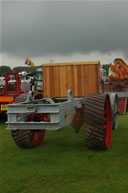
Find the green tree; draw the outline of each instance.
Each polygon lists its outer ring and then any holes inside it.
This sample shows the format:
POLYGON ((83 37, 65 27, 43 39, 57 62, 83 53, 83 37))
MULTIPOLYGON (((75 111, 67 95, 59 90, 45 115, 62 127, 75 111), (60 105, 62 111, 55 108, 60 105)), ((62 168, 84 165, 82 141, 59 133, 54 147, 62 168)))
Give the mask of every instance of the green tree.
POLYGON ((103 67, 102 68, 106 71, 106 75, 108 76, 108 72, 109 70, 110 64, 105 64, 101 66, 103 67))
POLYGON ((8 66, 1 66, 0 69, 0 76, 4 76, 5 73, 11 73, 12 71, 12 69, 8 66))
POLYGON ((19 72, 26 71, 28 73, 35 72, 36 70, 36 68, 27 67, 19 66, 18 67, 14 67, 13 70, 13 72, 19 72))

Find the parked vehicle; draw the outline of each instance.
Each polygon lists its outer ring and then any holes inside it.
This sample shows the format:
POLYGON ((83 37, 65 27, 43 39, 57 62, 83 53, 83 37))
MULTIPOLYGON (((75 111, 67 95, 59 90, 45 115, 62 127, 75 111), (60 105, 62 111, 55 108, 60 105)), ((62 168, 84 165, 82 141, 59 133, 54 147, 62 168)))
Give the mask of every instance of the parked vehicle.
POLYGON ((43 64, 43 97, 34 101, 32 97, 28 98, 27 102, 19 102, 18 97, 16 103, 10 104, 8 106, 8 130, 11 130, 13 141, 14 139, 15 144, 22 148, 36 147, 42 144, 45 134, 45 130, 57 130, 63 128, 71 123, 74 129, 77 134, 82 126, 84 128, 85 136, 85 141, 88 147, 92 149, 108 149, 111 143, 112 127, 112 119, 113 115, 111 105, 110 97, 108 94, 104 94, 101 89, 101 82, 100 61, 95 62, 83 62, 63 63, 59 63, 43 64))
POLYGON ((121 114, 125 114, 126 110, 128 107, 128 64, 125 62, 120 58, 116 58, 114 61, 114 64, 111 64, 109 70, 109 76, 107 80, 105 81, 104 86, 104 91, 108 93, 113 93, 113 92, 117 93, 118 97, 118 113, 121 114))

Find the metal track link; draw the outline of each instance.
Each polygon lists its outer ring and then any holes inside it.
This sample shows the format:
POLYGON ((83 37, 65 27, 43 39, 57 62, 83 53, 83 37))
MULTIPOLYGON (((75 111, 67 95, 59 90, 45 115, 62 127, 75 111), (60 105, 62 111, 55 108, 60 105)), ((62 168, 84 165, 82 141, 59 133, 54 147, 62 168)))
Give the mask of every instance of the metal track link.
POLYGON ((12 130, 12 135, 13 139, 17 146, 18 145, 20 147, 25 148, 29 148, 33 147, 30 136, 30 131, 28 130, 15 130, 17 131, 13 130, 15 131, 12 130))

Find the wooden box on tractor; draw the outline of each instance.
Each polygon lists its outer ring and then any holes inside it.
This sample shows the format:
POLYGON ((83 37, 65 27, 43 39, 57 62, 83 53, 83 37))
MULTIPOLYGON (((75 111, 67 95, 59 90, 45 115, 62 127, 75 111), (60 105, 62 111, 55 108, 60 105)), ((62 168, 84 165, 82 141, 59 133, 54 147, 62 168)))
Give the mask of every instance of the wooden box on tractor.
POLYGON ((98 61, 94 62, 82 62, 62 63, 55 63, 43 64, 43 96, 46 97, 67 97, 67 90, 72 90, 74 98, 75 97, 87 96, 89 94, 99 94, 101 91, 101 82, 100 67, 100 63, 101 62, 98 61))

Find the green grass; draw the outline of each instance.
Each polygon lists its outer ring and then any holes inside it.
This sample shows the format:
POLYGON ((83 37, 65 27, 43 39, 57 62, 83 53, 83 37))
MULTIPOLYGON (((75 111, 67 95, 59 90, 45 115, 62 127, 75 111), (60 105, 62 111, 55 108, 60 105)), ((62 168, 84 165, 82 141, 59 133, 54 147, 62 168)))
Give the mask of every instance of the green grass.
POLYGON ((119 117, 119 129, 113 132, 112 141, 110 149, 106 151, 96 151, 88 150, 84 142, 83 128, 78 135, 75 134, 70 126, 58 131, 47 131, 44 143, 40 147, 33 149, 21 149, 17 147, 14 143, 10 134, 10 131, 6 131, 5 129, 7 125, 4 124, 0 126, 0 193, 127 193, 128 191, 128 114, 119 117))

